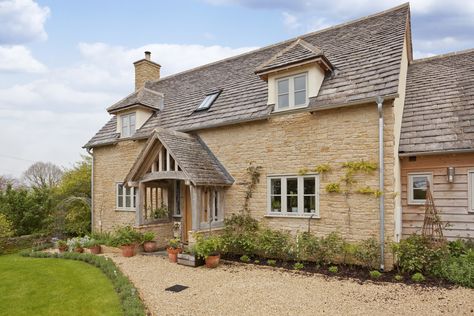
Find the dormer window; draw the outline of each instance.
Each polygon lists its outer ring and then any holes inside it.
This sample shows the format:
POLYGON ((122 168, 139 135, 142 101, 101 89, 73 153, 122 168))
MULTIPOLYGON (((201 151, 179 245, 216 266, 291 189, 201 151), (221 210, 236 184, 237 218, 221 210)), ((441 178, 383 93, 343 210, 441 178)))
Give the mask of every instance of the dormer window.
POLYGON ((308 102, 307 93, 307 73, 303 73, 283 78, 277 79, 277 95, 276 110, 284 110, 293 108, 302 107, 306 106, 308 102))
POLYGON ((121 133, 121 137, 129 137, 133 135, 135 133, 136 129, 136 112, 128 114, 121 115, 121 126, 122 124, 121 133))
POLYGON ((210 108, 220 94, 220 91, 219 91, 206 95, 206 96, 202 102, 198 107, 196 110, 197 111, 206 110, 210 108))

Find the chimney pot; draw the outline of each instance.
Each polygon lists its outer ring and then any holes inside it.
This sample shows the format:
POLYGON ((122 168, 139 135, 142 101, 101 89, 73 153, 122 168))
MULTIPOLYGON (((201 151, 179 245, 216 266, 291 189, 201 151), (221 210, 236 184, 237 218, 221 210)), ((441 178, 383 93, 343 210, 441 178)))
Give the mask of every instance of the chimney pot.
POLYGON ((148 51, 143 52, 145 53, 145 59, 147 60, 151 60, 151 53, 152 52, 148 51))

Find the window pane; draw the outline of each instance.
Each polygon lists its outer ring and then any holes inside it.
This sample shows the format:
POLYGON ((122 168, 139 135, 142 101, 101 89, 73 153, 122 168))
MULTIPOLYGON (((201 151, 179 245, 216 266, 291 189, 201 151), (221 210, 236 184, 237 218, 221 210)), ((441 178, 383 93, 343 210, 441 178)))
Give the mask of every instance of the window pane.
POLYGON ((131 206, 131 197, 130 195, 126 195, 125 198, 125 206, 126 208, 130 208, 131 206))
POLYGON ((117 185, 118 189, 118 195, 123 195, 123 185, 121 184, 119 184, 117 185))
POLYGON ((297 178, 288 178, 287 181, 287 194, 297 194, 298 192, 298 183, 297 178))
POLYGON ((133 115, 130 115, 130 135, 134 133, 136 129, 136 127, 135 114, 131 114, 133 115))
POLYGON ((414 189, 413 192, 413 199, 416 200, 425 200, 426 198, 426 190, 418 189, 414 189))
POLYGON ((287 198, 287 212, 292 212, 296 213, 298 210, 298 196, 296 195, 288 195, 287 198))
POLYGON ((306 92, 304 89, 303 91, 295 92, 295 105, 304 105, 306 102, 306 92))
POLYGON ((428 177, 424 176, 415 176, 412 178, 413 188, 413 199, 416 200, 422 200, 426 199, 426 195, 428 183, 428 177))
POLYGON ((287 94, 283 95, 279 95, 278 98, 278 108, 285 108, 289 106, 289 95, 287 94))
POLYGON ((281 94, 285 94, 289 93, 289 80, 287 79, 283 79, 285 80, 279 80, 278 83, 278 92, 276 92, 280 95, 281 94))
POLYGON ((271 179, 271 194, 273 195, 275 194, 280 195, 281 193, 281 179, 271 179))
POLYGON ((281 212, 281 196, 272 196, 271 203, 272 208, 271 211, 274 212, 281 212))
POLYGON ((219 212, 218 203, 218 199, 219 195, 218 191, 215 191, 214 200, 214 217, 216 221, 218 218, 218 210, 219 212))
POLYGON ((133 208, 136 208, 136 201, 137 193, 138 189, 136 188, 134 188, 133 193, 133 208))
POLYGON ((294 87, 295 91, 302 90, 306 90, 306 77, 305 75, 303 76, 295 77, 294 80, 294 87))
POLYGON ((304 194, 315 194, 315 179, 313 178, 304 178, 304 194))
POLYGON ((304 196, 304 213, 314 213, 315 211, 315 196, 304 196))

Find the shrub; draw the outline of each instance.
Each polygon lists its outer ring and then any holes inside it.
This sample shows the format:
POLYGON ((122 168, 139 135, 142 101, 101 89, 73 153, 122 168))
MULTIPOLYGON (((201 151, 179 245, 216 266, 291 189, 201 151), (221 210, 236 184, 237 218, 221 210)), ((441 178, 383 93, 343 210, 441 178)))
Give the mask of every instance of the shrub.
POLYGON ((371 268, 375 268, 379 266, 380 260, 380 245, 377 239, 372 237, 357 244, 354 254, 354 256, 359 263, 366 267, 371 268))
POLYGON ((440 262, 448 257, 449 253, 447 247, 442 244, 435 244, 431 242, 425 237, 416 235, 413 235, 408 238, 401 241, 397 244, 392 245, 393 250, 398 259, 398 264, 402 271, 410 273, 417 272, 425 272, 430 273, 435 267, 439 266, 440 262))
POLYGON ((322 259, 320 258, 321 248, 320 239, 317 237, 307 232, 303 232, 305 233, 298 234, 296 238, 296 247, 295 256, 297 260, 312 261, 321 261, 322 259))
POLYGON ((394 276, 394 279, 397 281, 402 281, 404 279, 402 275, 397 274, 397 275, 394 276))
POLYGON ((267 259, 267 264, 270 266, 276 266, 276 260, 270 259, 268 261, 267 259))
POLYGON ((223 250, 223 242, 221 236, 211 236, 203 237, 202 235, 198 235, 196 239, 195 247, 195 251, 198 256, 202 258, 206 258, 210 256, 217 255, 223 250))
POLYGON ((425 281, 425 277, 421 273, 417 272, 418 273, 413 274, 411 278, 413 281, 419 283, 425 281))
POLYGON ((374 271, 370 271, 369 274, 372 279, 377 279, 381 277, 382 275, 382 273, 377 270, 372 270, 374 271))
POLYGON ((247 214, 232 214, 232 216, 224 220, 225 226, 223 237, 222 235, 226 250, 230 253, 240 255, 256 253, 255 252, 257 248, 256 245, 257 232, 259 229, 258 221, 247 214))
POLYGON ((338 267, 336 266, 330 266, 328 269, 329 272, 332 273, 337 273, 338 271, 338 267))
POLYGON ((294 269, 296 270, 300 270, 304 268, 304 264, 299 262, 296 262, 293 266, 294 269))
POLYGON ((100 241, 93 239, 88 240, 90 241, 85 242, 83 246, 87 248, 91 248, 97 246, 98 246, 100 245, 100 241))
POLYGON ((255 260, 254 262, 255 264, 259 264, 260 262, 260 260, 255 260))
POLYGON ((114 242, 114 237, 112 233, 110 232, 103 232, 101 233, 95 232, 90 234, 91 238, 96 240, 101 244, 103 244, 109 246, 116 246, 116 244, 114 242))
POLYGON ((4 214, 0 213, 0 239, 3 238, 10 237, 14 235, 14 231, 13 227, 12 222, 8 220, 6 216, 4 214))
POLYGON ((249 256, 245 255, 243 255, 240 257, 240 261, 247 263, 251 260, 250 259, 249 256))
POLYGON ((320 261, 326 263, 330 264, 340 262, 343 260, 344 256, 345 242, 339 233, 333 232, 328 235, 320 239, 320 261))
POLYGON ((468 287, 474 288, 474 250, 468 249, 466 253, 458 256, 452 256, 448 259, 440 263, 434 274, 438 277, 444 278, 452 282, 468 287))
POLYGON ((281 259, 286 260, 290 257, 290 252, 292 248, 291 238, 290 233, 266 228, 259 232, 257 239, 258 251, 262 256, 268 258, 277 258, 281 259))
POLYGON ((114 233, 114 244, 117 245, 123 246, 124 245, 130 245, 134 244, 141 243, 142 239, 142 234, 129 225, 116 229, 114 233))

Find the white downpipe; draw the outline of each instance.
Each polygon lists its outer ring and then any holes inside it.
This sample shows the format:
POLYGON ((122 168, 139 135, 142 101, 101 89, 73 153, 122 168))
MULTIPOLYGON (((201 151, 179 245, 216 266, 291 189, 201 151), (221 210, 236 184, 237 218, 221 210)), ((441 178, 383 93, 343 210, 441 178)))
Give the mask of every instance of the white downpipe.
POLYGON ((379 122, 379 189, 382 194, 380 195, 379 200, 380 224, 380 257, 381 259, 380 268, 383 272, 384 268, 384 242, 385 238, 384 225, 385 221, 384 220, 384 139, 383 134, 384 130, 383 107, 383 97, 378 96, 376 100, 378 110, 379 122))

